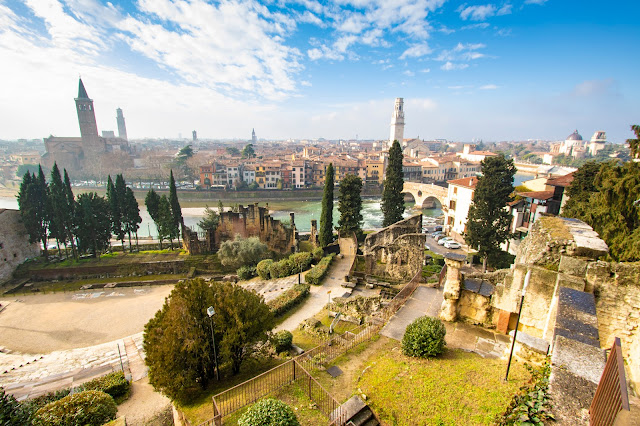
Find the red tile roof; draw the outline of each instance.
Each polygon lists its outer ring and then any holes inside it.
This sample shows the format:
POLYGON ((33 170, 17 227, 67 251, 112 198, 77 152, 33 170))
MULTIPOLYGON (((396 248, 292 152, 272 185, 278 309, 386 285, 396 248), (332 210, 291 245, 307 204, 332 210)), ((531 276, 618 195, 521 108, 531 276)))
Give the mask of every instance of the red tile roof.
POLYGON ((573 176, 574 172, 573 172, 563 176, 551 179, 547 179, 547 180, 546 184, 551 186, 568 187, 571 183, 572 182, 574 177, 573 176))
POLYGON ((449 184, 454 185, 460 186, 472 189, 476 189, 475 188, 477 184, 477 177, 473 176, 475 177, 463 178, 448 181, 449 184))
POLYGON ((517 193, 520 195, 524 197, 542 200, 547 200, 553 197, 554 193, 554 191, 536 191, 532 192, 527 192, 517 193))

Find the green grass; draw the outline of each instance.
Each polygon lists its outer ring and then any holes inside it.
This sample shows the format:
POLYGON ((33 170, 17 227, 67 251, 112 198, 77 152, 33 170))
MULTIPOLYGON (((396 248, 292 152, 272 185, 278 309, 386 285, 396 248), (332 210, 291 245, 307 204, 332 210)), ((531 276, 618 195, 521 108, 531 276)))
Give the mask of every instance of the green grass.
MULTIPOLYGON (((267 396, 283 401, 293 409, 301 426, 312 426, 328 424, 328 418, 323 415, 319 410, 314 408, 314 403, 305 393, 301 387, 296 384, 291 384, 267 396)), ((223 425, 236 425, 241 416, 248 410, 248 406, 223 419, 223 425)))
POLYGON ((470 353, 455 349, 449 350, 439 357, 431 359, 421 359, 402 356, 399 342, 390 341, 387 348, 377 353, 368 360, 366 369, 357 385, 368 397, 368 402, 383 423, 402 425, 478 425, 491 424, 508 406, 513 396, 528 379, 529 375, 522 364, 512 364, 509 383, 502 382, 507 364, 504 360, 485 359, 476 354, 470 353))
POLYGON ((48 269, 61 269, 80 266, 101 266, 119 264, 127 264, 152 262, 177 260, 181 257, 186 258, 186 252, 177 249, 175 250, 161 250, 142 251, 138 253, 133 253, 117 251, 101 255, 99 258, 92 258, 76 260, 71 258, 58 262, 46 262, 42 257, 35 261, 25 263, 20 266, 29 270, 48 269))
POLYGON ((35 294, 53 292, 78 291, 83 286, 89 284, 124 283, 136 283, 144 281, 173 280, 184 279, 187 274, 157 274, 155 275, 147 275, 136 277, 124 277, 98 278, 52 282, 48 281, 37 282, 33 282, 32 286, 23 288, 15 294, 35 294), (33 290, 38 289, 41 291, 33 292, 33 290))
MULTIPOLYGON (((240 373, 235 376, 221 374, 221 382, 212 381, 206 390, 196 397, 189 404, 179 405, 179 409, 185 414, 192 425, 197 425, 213 417, 212 397, 217 394, 252 378, 286 361, 280 358, 249 358, 242 364, 240 373)), ((221 372, 224 373, 224 368, 221 368, 221 372)))

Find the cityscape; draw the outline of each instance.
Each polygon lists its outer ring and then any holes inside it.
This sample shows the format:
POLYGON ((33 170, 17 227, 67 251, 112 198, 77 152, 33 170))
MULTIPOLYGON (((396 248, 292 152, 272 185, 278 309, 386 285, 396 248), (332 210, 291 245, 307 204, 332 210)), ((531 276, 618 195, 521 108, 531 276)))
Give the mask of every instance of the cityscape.
POLYGON ((640 419, 640 138, 637 60, 631 53, 640 35, 632 16, 638 5, 597 5, 538 0, 486 4, 423 0, 371 1, 148 0, 136 2, 8 0, 0 3, 0 56, 7 64, 1 106, 4 120, 0 136, 0 411, 3 425, 252 425, 505 424, 632 425, 640 419))

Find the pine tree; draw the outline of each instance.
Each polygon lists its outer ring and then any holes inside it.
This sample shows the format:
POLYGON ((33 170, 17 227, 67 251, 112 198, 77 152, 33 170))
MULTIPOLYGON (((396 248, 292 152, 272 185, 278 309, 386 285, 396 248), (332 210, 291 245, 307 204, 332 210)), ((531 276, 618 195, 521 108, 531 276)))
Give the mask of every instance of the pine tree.
MULTIPOLYGON (((49 236, 55 239, 57 243, 59 253, 60 255, 60 244, 64 244, 66 247, 67 241, 73 245, 73 237, 71 233, 71 227, 73 222, 72 213, 69 207, 67 199, 67 190, 61 176, 58 166, 55 162, 51 172, 51 179, 49 186, 50 211, 51 215, 50 219, 49 236)), ((75 258, 75 248, 73 251, 75 258)))
POLYGON ((362 205, 361 191, 362 187, 362 181, 360 177, 352 174, 347 174, 340 183, 339 192, 339 200, 338 209, 340 213, 340 218, 338 223, 340 232, 345 235, 354 232, 359 240, 362 235, 362 227, 363 217, 361 213, 362 205))
POLYGON ((64 169, 64 179, 65 197, 67 209, 65 213, 65 228, 68 234, 68 237, 71 243, 73 255, 76 260, 78 257, 75 241, 75 229, 76 225, 75 216, 76 201, 72 190, 69 176, 66 169, 64 169))
POLYGON ((166 195, 161 195, 158 205, 158 222, 155 222, 158 228, 160 243, 164 239, 169 238, 171 250, 173 250, 173 240, 176 236, 176 229, 174 223, 174 218, 172 214, 170 203, 166 195))
POLYGON ((318 237, 320 246, 325 247, 333 242, 333 217, 334 180, 335 171, 331 162, 326 169, 321 213, 319 234, 318 237))
POLYGON ((142 221, 139 211, 139 207, 134 194, 130 187, 126 188, 124 203, 124 227, 128 235, 129 239, 130 251, 132 251, 131 234, 133 232, 136 238, 136 247, 138 250, 138 240, 137 233, 142 221))
POLYGON ((476 248, 483 259, 483 271, 486 271, 488 258, 501 252, 500 245, 508 240, 511 236, 510 230, 511 214, 505 208, 510 200, 514 190, 513 180, 516 170, 512 160, 508 160, 501 154, 497 156, 488 157, 481 163, 482 169, 482 175, 478 179, 474 193, 473 202, 469 209, 468 219, 466 225, 465 240, 470 247, 476 248))
POLYGON ((180 204, 178 199, 176 186, 172 169, 170 175, 170 186, 169 199, 173 221, 173 227, 176 228, 172 230, 172 234, 177 237, 179 243, 179 237, 183 223, 183 221, 180 204))
MULTIPOLYGON (((147 194, 145 198, 145 205, 150 216, 154 222, 156 226, 159 235, 160 235, 160 230, 159 219, 160 217, 159 212, 160 196, 152 189, 150 189, 147 194)), ((161 251, 162 249, 162 240, 159 236, 160 246, 161 251)))
POLYGON ((403 215, 405 208, 404 201, 404 197, 402 193, 404 184, 402 164, 403 162, 403 155, 401 147, 398 141, 395 139, 389 151, 389 162, 386 170, 381 205, 381 209, 383 213, 383 222, 382 226, 386 227, 402 220, 403 215))
MULTIPOLYGON (((17 197, 21 219, 29 236, 29 241, 32 243, 39 241, 41 236, 36 215, 37 204, 35 198, 35 193, 36 177, 28 172, 24 174, 17 197)), ((46 253, 47 246, 45 242, 43 253, 46 253)))

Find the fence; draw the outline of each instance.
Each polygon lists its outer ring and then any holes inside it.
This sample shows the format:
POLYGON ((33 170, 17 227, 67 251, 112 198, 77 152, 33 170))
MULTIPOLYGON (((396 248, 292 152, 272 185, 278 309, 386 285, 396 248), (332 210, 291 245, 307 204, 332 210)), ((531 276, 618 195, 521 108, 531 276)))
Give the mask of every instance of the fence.
POLYGON ((618 420, 619 424, 627 424, 621 421, 623 417, 628 416, 630 412, 621 346, 620 338, 615 337, 613 344, 589 411, 590 415, 590 425, 603 426, 613 425, 618 420))
POLYGON ((330 419, 331 425, 339 426, 346 423, 340 404, 317 382, 309 372, 333 360, 359 344, 369 340, 378 333, 384 325, 400 308, 412 294, 420 283, 421 271, 409 282, 403 288, 380 313, 377 317, 353 330, 332 338, 326 342, 268 371, 218 394, 212 397, 214 417, 198 426, 222 425, 222 418, 288 385, 295 383, 301 386, 309 398, 314 401, 320 411, 330 419))

